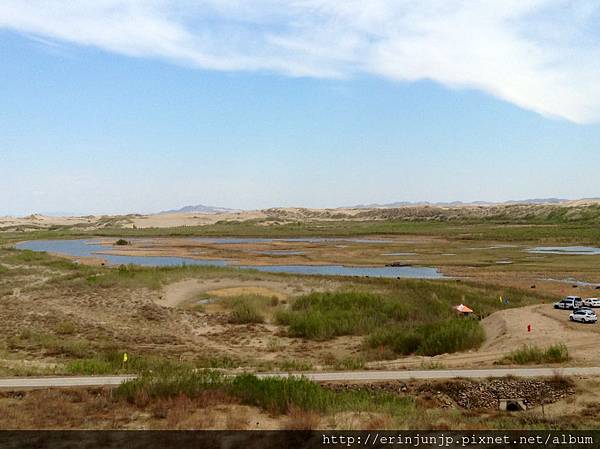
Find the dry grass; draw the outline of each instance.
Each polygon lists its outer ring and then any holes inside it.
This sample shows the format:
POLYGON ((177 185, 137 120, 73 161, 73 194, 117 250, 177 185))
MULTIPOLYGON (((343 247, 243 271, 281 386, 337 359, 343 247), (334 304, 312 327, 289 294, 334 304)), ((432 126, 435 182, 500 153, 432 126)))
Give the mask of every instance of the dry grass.
POLYGON ((566 376, 559 370, 554 370, 552 377, 548 381, 557 387, 561 387, 565 389, 576 386, 572 378, 566 376))
POLYGON ((366 422, 364 426, 364 430, 392 430, 396 427, 395 422, 392 416, 386 414, 377 415, 373 416, 366 422))
POLYGON ((166 415, 166 428, 177 430, 181 430, 188 429, 190 416, 194 410, 194 405, 190 399, 183 395, 181 395, 171 400, 166 415))
POLYGON ((288 413, 284 428, 287 430, 311 430, 318 429, 321 421, 321 418, 319 414, 315 412, 305 410, 298 407, 291 407, 288 413))
POLYGON ((117 428, 121 427, 120 423, 129 421, 131 413, 130 407, 126 404, 118 403, 112 400, 109 390, 95 390, 75 389, 71 390, 49 389, 18 393, 3 393, 0 397, 0 429, 70 429, 93 428, 117 428))
POLYGON ((239 407, 236 411, 236 413, 231 413, 226 416, 225 423, 225 428, 228 430, 244 430, 248 428, 250 421, 248 409, 244 407, 239 407))

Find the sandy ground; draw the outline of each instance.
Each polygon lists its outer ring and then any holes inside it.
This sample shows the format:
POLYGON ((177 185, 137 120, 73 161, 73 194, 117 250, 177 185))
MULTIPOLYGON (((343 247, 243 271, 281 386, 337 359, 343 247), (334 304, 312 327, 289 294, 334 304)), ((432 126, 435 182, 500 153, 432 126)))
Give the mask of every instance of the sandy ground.
POLYGON ((54 217, 37 214, 24 217, 14 217, 8 216, 0 217, 0 229, 5 228, 29 227, 36 228, 45 228, 53 226, 66 226, 91 225, 97 221, 97 217, 54 217))
POLYGON ((201 226, 214 224, 219 221, 231 221, 235 220, 242 221, 257 219, 263 219, 268 216, 262 211, 246 211, 240 212, 210 214, 206 213, 181 213, 161 214, 137 216, 131 220, 131 225, 139 229, 148 228, 164 228, 186 226, 201 226))
POLYGON ((190 301, 204 293, 214 297, 228 297, 242 295, 247 295, 276 296, 280 299, 284 299, 292 295, 304 294, 314 290, 308 286, 300 283, 296 283, 273 281, 251 281, 236 279, 226 279, 190 279, 168 285, 158 299, 157 304, 167 307, 174 307, 182 305, 190 301))

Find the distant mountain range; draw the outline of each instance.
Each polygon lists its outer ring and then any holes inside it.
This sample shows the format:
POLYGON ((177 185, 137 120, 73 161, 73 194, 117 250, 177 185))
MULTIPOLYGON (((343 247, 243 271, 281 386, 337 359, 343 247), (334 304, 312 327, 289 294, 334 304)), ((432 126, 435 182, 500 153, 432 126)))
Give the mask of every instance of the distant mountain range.
POLYGON ((363 205, 363 204, 354 206, 354 208, 392 208, 416 206, 452 207, 469 206, 487 206, 503 204, 530 204, 534 205, 551 204, 559 204, 571 200, 555 198, 537 198, 535 199, 513 200, 502 202, 492 202, 484 201, 464 202, 460 201, 446 202, 397 202, 381 204, 375 203, 363 205))
MULTIPOLYGON (((350 207, 356 209, 388 209, 408 207, 424 207, 428 206, 435 207, 457 207, 480 206, 511 205, 557 205, 565 203, 570 203, 574 201, 560 198, 532 198, 534 199, 515 200, 511 200, 503 202, 479 201, 467 202, 458 201, 448 202, 430 202, 426 201, 420 202, 413 202, 403 201, 388 203, 380 203, 362 204, 350 207)), ((177 209, 162 211, 157 214, 193 213, 216 214, 222 213, 239 212, 241 210, 222 207, 210 206, 200 204, 198 205, 189 205, 177 209)), ((587 198, 576 201, 599 201, 599 198, 587 198)), ((285 208, 275 208, 277 209, 286 209, 285 208)))
POLYGON ((159 212, 159 214, 184 213, 209 213, 215 214, 222 213, 235 212, 238 210, 220 207, 208 206, 200 204, 196 205, 185 206, 179 209, 170 210, 159 212))

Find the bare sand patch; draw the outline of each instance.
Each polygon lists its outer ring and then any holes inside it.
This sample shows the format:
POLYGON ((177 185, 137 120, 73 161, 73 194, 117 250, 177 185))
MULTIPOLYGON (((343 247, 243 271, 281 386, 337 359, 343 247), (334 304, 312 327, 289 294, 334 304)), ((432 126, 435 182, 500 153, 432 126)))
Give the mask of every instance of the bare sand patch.
POLYGON ((276 296, 280 299, 284 299, 290 296, 308 293, 316 289, 323 289, 322 287, 309 285, 306 283, 292 282, 248 280, 222 278, 218 279, 190 279, 174 283, 165 287, 156 304, 167 307, 175 307, 191 300, 195 297, 203 293, 218 297, 230 297, 245 294, 255 294, 265 296, 276 296))
POLYGON ((233 287, 210 290, 206 291, 206 294, 222 298, 232 297, 244 295, 256 295, 268 297, 275 297, 278 299, 284 299, 288 297, 287 293, 271 288, 256 286, 241 286, 239 287, 233 287))

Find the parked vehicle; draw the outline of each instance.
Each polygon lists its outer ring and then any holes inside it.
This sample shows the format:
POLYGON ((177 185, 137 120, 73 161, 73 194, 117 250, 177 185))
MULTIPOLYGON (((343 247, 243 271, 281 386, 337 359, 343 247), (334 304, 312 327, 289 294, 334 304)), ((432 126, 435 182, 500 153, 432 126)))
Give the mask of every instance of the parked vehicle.
POLYGON ((574 296, 569 296, 554 304, 554 308, 559 309, 566 309, 573 310, 578 308, 582 306, 582 301, 580 297, 574 296))
POLYGON ((592 308, 588 307, 581 307, 577 309, 578 311, 582 310, 591 312, 592 314, 596 315, 596 310, 595 312, 592 308))
POLYGON ((600 307, 600 298, 585 298, 587 299, 583 299, 583 305, 589 307, 600 307))
POLYGON ((571 313, 569 317, 571 321, 575 321, 585 323, 595 323, 598 319, 596 315, 590 310, 586 310, 578 309, 571 313))
POLYGON ((563 299, 555 303, 554 306, 555 309, 572 309, 573 307, 573 303, 574 302, 563 299))

